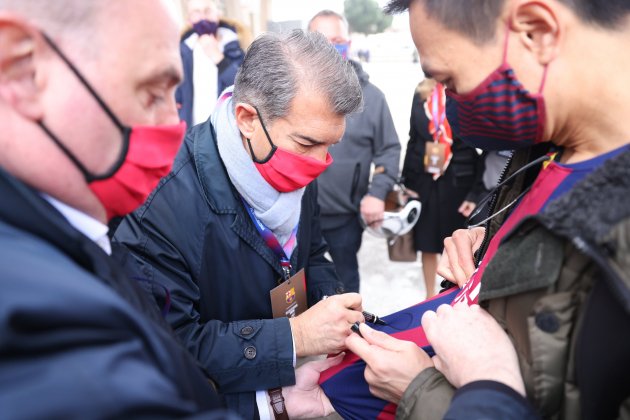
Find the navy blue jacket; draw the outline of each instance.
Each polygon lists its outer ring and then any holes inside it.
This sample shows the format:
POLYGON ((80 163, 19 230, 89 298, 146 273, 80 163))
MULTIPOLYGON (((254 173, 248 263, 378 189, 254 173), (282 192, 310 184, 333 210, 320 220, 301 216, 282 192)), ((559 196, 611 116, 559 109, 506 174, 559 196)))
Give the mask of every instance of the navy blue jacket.
POLYGON ((213 419, 234 417, 209 410, 221 406, 219 398, 196 362, 179 344, 152 301, 116 267, 113 261, 94 243, 71 226, 64 217, 38 194, 0 169, 0 315, 0 419, 175 418, 197 415, 213 419))
POLYGON ((536 412, 531 404, 522 396, 508 386, 498 382, 487 380, 481 380, 466 385, 457 390, 444 417, 445 420, 475 420, 492 419, 515 420, 537 420, 541 418, 536 412))
MULTIPOLYGON (((194 98, 193 75, 193 52, 184 41, 193 31, 188 31, 182 38, 180 45, 180 51, 183 67, 184 79, 176 91, 176 100, 179 110, 179 115, 181 120, 186 121, 188 127, 192 127, 193 100, 194 98)), ((217 93, 220 94, 226 88, 233 85, 238 69, 244 58, 244 53, 237 40, 226 43, 224 50, 224 59, 217 64, 218 78, 217 93)), ((231 27, 222 24, 222 26, 232 29, 231 27)))
MULTIPOLYGON (((255 391, 293 384, 295 380, 293 365, 293 350, 290 326, 287 318, 273 319, 269 293, 283 273, 278 258, 266 244, 254 226, 228 176, 218 152, 213 126, 208 121, 190 129, 169 175, 163 179, 144 205, 122 222, 115 234, 115 239, 129 248, 144 276, 163 285, 171 291, 172 307, 167 318, 186 346, 199 360, 225 395, 228 407, 236 409, 246 418, 253 418, 255 408, 255 391)), ((334 267, 324 256, 327 246, 321 237, 316 183, 307 186, 303 199, 297 238, 297 247, 291 256, 293 271, 305 268, 309 306, 315 303, 325 295, 335 295, 338 283, 334 267)), ((130 260, 125 264, 131 271, 136 270, 130 260)))

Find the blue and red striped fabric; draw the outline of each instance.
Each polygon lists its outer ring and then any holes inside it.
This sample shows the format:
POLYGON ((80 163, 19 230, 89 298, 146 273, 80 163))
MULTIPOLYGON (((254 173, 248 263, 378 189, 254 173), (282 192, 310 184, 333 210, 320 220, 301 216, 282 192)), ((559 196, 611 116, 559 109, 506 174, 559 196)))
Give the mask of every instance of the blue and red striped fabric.
MULTIPOLYGON (((396 406, 386 401, 371 395, 364 377, 365 362, 349 351, 341 363, 323 372, 320 377, 320 385, 336 410, 345 420, 360 419, 377 419, 382 420, 395 418, 396 406)), ((397 338, 414 342, 425 350, 430 356, 434 353, 426 338, 420 323, 422 315, 428 310, 436 310, 441 304, 450 304, 460 290, 454 288, 409 308, 381 318, 391 326, 369 325, 375 329, 384 332, 397 338)))

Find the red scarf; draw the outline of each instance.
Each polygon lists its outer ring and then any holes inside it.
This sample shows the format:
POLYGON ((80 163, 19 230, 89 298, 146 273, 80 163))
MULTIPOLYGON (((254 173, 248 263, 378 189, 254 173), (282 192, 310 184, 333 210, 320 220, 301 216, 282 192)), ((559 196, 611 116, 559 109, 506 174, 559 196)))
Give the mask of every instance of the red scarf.
POLYGON ((452 158, 452 152, 451 147, 453 142, 452 137, 452 133, 450 125, 446 117, 446 100, 445 89, 443 85, 438 83, 424 104, 424 109, 426 114, 429 119, 429 132, 433 137, 434 143, 441 143, 445 145, 445 149, 444 164, 441 173, 433 174, 433 179, 436 180, 445 172, 452 158))

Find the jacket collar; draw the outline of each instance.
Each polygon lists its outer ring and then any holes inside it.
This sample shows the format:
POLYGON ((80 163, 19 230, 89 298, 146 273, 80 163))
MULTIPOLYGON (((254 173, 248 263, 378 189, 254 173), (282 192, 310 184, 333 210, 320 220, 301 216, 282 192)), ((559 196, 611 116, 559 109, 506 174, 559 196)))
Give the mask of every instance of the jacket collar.
POLYGON ((548 205, 542 214, 540 219, 548 228, 561 235, 570 238, 579 237, 594 245, 602 245, 610 233, 621 221, 630 217, 630 149, 608 160, 566 194, 548 205))
POLYGON ((92 271, 92 261, 86 257, 86 248, 99 249, 97 245, 93 243, 70 225, 68 221, 50 204, 36 192, 0 168, 0 197, 12 197, 0 202, 0 219, 12 226, 41 238, 58 248, 75 260, 79 265, 88 270, 92 271))
MULTIPOLYGON (((205 198, 212 211, 218 214, 234 214, 235 218, 231 226, 232 230, 244 241, 256 251, 281 276, 283 272, 278 258, 265 242, 252 223, 235 188, 231 183, 226 169, 220 157, 216 141, 216 133, 209 119, 204 123, 194 127, 189 131, 193 144, 193 156, 197 174, 205 198)), ((293 252, 291 260, 293 267, 297 267, 297 260, 298 248, 293 252)), ((300 234, 298 231, 298 244, 300 234)))
POLYGON ((215 131, 209 119, 207 121, 194 127, 190 130, 188 135, 192 137, 193 145, 193 156, 196 168, 197 175, 201 184, 204 195, 211 208, 215 213, 224 214, 235 213, 242 208, 242 204, 235 189, 229 180, 226 168, 219 156, 215 131))

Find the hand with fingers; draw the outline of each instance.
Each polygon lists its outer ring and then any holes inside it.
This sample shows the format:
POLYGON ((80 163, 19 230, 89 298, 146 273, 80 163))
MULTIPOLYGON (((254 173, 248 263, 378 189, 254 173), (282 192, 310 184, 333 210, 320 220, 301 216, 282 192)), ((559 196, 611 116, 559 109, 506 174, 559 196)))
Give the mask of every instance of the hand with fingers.
POLYGON ((463 302, 453 307, 449 305, 441 305, 436 312, 428 311, 422 316, 422 325, 428 339, 436 353, 433 359, 436 369, 443 373, 450 383, 456 387, 461 387, 469 383, 480 380, 493 380, 509 386, 521 394, 525 396, 525 389, 519 366, 518 359, 514 346, 505 332, 492 316, 478 305, 469 306, 463 302))
POLYGON ((479 248, 483 241, 485 233, 485 228, 481 227, 456 230, 451 237, 444 239, 444 250, 437 267, 437 273, 445 279, 457 284, 461 288, 470 278, 476 269, 474 261, 474 254, 479 248))
POLYGON ((356 293, 348 293, 344 294, 331 296, 319 302, 298 316, 289 320, 290 321, 297 357, 326 354, 336 354, 346 349, 345 342, 346 337, 351 333, 350 326, 356 322, 364 322, 364 317, 362 313, 362 300, 360 295, 356 293))
POLYGON ((373 227, 377 227, 379 223, 383 220, 385 207, 385 202, 382 200, 373 196, 367 195, 361 200, 360 207, 360 211, 363 218, 367 224, 373 227))
POLYGON ((306 363, 296 370, 296 384, 292 386, 283 388, 283 392, 287 413, 290 418, 305 418, 326 417, 335 410, 318 383, 321 372, 331 367, 338 365, 342 361, 345 354, 342 353, 337 356, 321 360, 314 361, 306 363))
POLYGON ((434 365, 430 357, 420 348, 415 343, 397 339, 379 331, 374 330, 366 325, 361 323, 360 330, 362 337, 357 334, 353 334, 346 339, 346 346, 366 362, 365 378, 369 385, 370 392, 380 398, 398 404, 406 389, 414 378, 423 370, 434 365))

